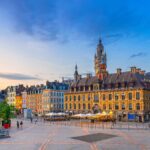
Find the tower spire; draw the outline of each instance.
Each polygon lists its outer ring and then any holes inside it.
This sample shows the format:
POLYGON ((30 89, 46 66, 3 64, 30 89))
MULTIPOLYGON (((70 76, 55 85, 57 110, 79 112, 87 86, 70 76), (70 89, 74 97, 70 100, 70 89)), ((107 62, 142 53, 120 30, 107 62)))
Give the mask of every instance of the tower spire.
POLYGON ((77 81, 78 77, 79 73, 78 75, 78 67, 76 63, 75 67, 74 78, 75 81, 77 81))
POLYGON ((99 42, 97 46, 97 54, 95 58, 94 56, 95 66, 95 75, 101 79, 104 79, 102 78, 108 74, 106 70, 107 64, 107 56, 105 51, 104 50, 104 46, 103 46, 101 38, 100 37, 99 42))

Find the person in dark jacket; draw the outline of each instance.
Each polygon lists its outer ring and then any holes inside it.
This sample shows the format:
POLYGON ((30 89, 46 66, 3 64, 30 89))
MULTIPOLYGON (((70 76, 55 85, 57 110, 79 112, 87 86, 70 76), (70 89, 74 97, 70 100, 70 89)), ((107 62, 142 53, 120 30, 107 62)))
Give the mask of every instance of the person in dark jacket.
POLYGON ((17 127, 19 130, 19 121, 17 121, 17 127))
POLYGON ((23 126, 23 121, 21 121, 20 123, 21 129, 23 126))

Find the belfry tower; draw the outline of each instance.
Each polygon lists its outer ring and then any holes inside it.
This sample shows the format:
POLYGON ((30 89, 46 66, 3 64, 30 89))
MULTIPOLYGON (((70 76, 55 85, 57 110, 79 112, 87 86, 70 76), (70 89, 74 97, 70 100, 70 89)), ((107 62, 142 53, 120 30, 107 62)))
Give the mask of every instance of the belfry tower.
POLYGON ((102 79, 105 78, 108 74, 107 69, 106 71, 107 65, 107 59, 106 52, 104 52, 104 47, 100 38, 98 45, 97 46, 97 53, 96 53, 94 58, 95 68, 95 74, 100 80, 104 80, 102 79))
POLYGON ((76 64, 75 69, 74 76, 74 80, 77 81, 78 79, 78 74, 79 76, 78 72, 78 68, 76 64))

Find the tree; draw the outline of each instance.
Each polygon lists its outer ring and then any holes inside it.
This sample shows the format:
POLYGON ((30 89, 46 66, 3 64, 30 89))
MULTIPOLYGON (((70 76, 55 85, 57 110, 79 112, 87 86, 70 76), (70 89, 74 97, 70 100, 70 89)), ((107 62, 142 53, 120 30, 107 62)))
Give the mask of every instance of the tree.
POLYGON ((2 102, 0 102, 0 118, 2 118, 4 120, 8 120, 13 117, 14 117, 15 108, 12 106, 8 105, 7 101, 6 100, 2 102))

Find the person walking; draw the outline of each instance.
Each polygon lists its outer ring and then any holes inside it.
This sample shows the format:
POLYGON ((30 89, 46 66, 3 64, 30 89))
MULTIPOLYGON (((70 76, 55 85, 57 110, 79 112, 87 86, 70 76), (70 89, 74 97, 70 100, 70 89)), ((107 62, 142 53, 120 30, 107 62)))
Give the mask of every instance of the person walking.
POLYGON ((23 126, 23 121, 21 121, 20 123, 21 129, 23 126))
POLYGON ((36 124, 38 120, 36 118, 35 123, 36 124))
POLYGON ((17 127, 19 130, 19 121, 17 121, 17 127))
POLYGON ((32 116, 30 119, 30 120, 32 124, 32 119, 33 121, 32 116))

